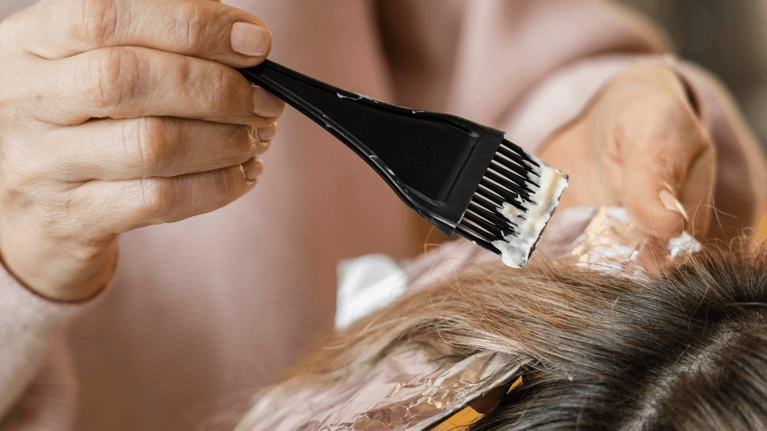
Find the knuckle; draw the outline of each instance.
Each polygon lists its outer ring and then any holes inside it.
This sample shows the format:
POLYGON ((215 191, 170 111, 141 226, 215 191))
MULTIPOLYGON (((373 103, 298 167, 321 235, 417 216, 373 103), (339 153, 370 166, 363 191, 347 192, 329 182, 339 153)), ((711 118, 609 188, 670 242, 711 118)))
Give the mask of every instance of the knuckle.
POLYGON ((262 141, 259 136, 259 129, 255 127, 249 127, 249 139, 251 144, 255 149, 255 155, 261 154, 265 152, 269 149, 270 144, 270 140, 262 141))
POLYGON ((85 98, 99 107, 118 106, 131 97, 134 87, 139 68, 139 59, 135 52, 120 48, 108 48, 93 52, 87 61, 85 73, 82 75, 84 80, 82 87, 82 92, 85 98))
POLYGON ((94 244, 80 244, 76 247, 70 250, 70 254, 76 259, 82 262, 86 262, 88 263, 95 262, 103 257, 104 251, 105 246, 100 245, 98 242, 94 244))
POLYGON ((257 136, 257 129, 247 126, 236 126, 235 131, 231 134, 234 141, 234 151, 241 163, 253 156, 257 148, 259 142, 257 136))
POLYGON ((176 81, 173 83, 180 86, 187 85, 191 82, 195 82, 197 78, 195 74, 196 71, 189 57, 181 57, 175 64, 175 71, 176 81))
POLYGON ((242 97, 241 92, 236 91, 234 87, 235 83, 235 78, 231 69, 221 66, 214 69, 210 77, 210 97, 209 102, 211 110, 216 113, 223 119, 230 116, 235 113, 233 101, 237 100, 242 97))
POLYGON ((251 126, 247 126, 247 141, 248 141, 250 145, 258 145, 260 142, 259 134, 259 130, 257 127, 251 126))
POLYGON ((268 141, 260 142, 257 147, 257 154, 262 154, 266 152, 270 149, 271 144, 271 140, 268 141))
POLYGON ((75 0, 72 11, 73 15, 71 20, 71 24, 68 28, 70 38, 81 42, 92 47, 102 46, 115 37, 119 22, 119 9, 116 0, 75 0))
POLYGON ((172 211, 175 206, 176 192, 173 181, 174 180, 162 178, 148 178, 140 180, 138 203, 138 210, 146 218, 156 223, 163 223, 169 221, 172 211))
POLYGON ((662 117, 679 118, 680 115, 687 113, 685 102, 677 97, 666 93, 653 93, 648 95, 645 100, 645 105, 648 109, 652 109, 656 114, 662 117))
POLYGON ((235 167, 222 169, 217 177, 215 185, 217 194, 221 197, 221 206, 225 205, 237 199, 241 193, 242 185, 241 175, 238 172, 242 169, 239 166, 235 167))
POLYGON ((234 167, 224 168, 218 170, 210 173, 204 181, 204 188, 209 198, 205 199, 199 201, 200 205, 195 208, 196 212, 201 213, 212 211, 225 206, 239 197, 239 192, 242 186, 237 174, 242 169, 239 165, 234 167))
POLYGON ((4 154, 2 174, 3 189, 8 192, 18 195, 24 195, 26 190, 29 190, 33 185, 39 181, 39 173, 28 163, 28 159, 12 156, 8 157, 4 154))
POLYGON ((174 160, 178 147, 178 139, 174 139, 174 128, 167 119, 159 117, 140 118, 135 123, 135 139, 130 142, 136 143, 133 147, 127 150, 129 154, 128 159, 133 167, 151 174, 164 171, 174 160))
POLYGON ((85 193, 81 193, 77 188, 65 189, 57 188, 55 192, 50 189, 38 195, 35 210, 35 219, 41 232, 48 238, 74 243, 84 243, 100 237, 100 223, 94 223, 95 198, 85 193))
POLYGON ((207 10, 205 2, 186 2, 176 9, 175 19, 177 34, 181 35, 183 45, 187 52, 201 53, 206 50, 211 40, 211 36, 208 31, 209 14, 207 10))
MULTIPOLYGON (((67 197, 59 200, 53 205, 47 205, 41 210, 40 223, 40 230, 46 237, 60 241, 64 241, 74 246, 70 251, 75 256, 82 260, 89 261, 97 255, 99 251, 103 251, 104 241, 104 234, 100 226, 94 224, 91 217, 91 212, 77 207, 82 203, 81 198, 67 197)), ((106 236, 110 237, 115 234, 107 233, 106 236)))
POLYGON ((40 205, 37 209, 36 219, 40 233, 49 238, 54 238, 60 240, 70 241, 76 238, 76 232, 79 225, 78 221, 72 220, 71 208, 72 202, 71 197, 59 198, 55 204, 49 204, 40 205))

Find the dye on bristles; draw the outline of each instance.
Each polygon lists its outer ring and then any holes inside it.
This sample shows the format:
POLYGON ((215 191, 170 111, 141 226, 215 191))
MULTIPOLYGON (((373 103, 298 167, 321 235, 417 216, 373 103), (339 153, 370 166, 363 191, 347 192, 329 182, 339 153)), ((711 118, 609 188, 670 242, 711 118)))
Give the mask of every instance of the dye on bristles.
POLYGON ((490 251, 496 251, 508 267, 521 268, 526 264, 535 246, 559 201, 561 194, 568 187, 567 175, 525 151, 505 139, 501 144, 456 230, 458 234, 490 251))
POLYGON ((489 251, 500 255, 508 266, 520 268, 527 262, 567 183, 567 176, 503 138, 504 133, 460 117, 440 113, 426 112, 392 105, 329 85, 265 59, 259 66, 240 70, 247 79, 285 101, 332 134, 356 153, 387 183, 403 202, 448 236, 457 233, 489 251))

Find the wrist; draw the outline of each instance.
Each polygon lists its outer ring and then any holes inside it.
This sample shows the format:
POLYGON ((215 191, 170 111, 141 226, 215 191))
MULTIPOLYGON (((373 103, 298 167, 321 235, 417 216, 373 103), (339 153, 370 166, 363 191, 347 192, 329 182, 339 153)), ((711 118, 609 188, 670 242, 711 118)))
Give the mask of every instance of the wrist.
POLYGON ((0 253, 0 259, 7 270, 21 285, 37 295, 54 301, 71 302, 83 301, 95 296, 108 285, 114 273, 117 260, 116 240, 106 247, 96 252, 74 254, 68 253, 60 253, 48 258, 43 257, 46 253, 41 253, 35 256, 6 251, 5 246, 0 253))

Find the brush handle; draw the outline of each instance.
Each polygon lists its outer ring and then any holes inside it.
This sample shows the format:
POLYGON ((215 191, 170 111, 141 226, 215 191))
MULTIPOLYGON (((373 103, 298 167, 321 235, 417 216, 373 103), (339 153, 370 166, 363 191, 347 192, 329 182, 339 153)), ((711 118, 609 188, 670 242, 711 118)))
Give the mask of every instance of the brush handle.
POLYGON ((455 116, 418 111, 391 105, 326 84, 273 62, 266 60, 258 66, 239 70, 248 79, 286 102, 335 136, 354 151, 378 173, 406 203, 450 236, 468 206, 468 200, 475 191, 503 137, 503 133, 455 116))

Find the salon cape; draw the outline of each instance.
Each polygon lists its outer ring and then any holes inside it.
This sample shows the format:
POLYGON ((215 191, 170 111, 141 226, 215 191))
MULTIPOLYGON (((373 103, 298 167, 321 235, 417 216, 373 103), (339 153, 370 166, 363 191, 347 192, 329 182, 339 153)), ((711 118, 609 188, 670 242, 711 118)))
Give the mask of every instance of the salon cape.
MULTIPOLYGON (((177 223, 141 228, 120 237, 118 270, 109 288, 90 301, 65 305, 36 296, 0 267, 0 430, 155 431, 211 428, 242 411, 256 389, 270 383, 333 327, 336 285, 335 265, 342 259, 378 252, 399 259, 423 248, 409 240, 414 216, 364 162, 313 123, 289 108, 279 121, 279 132, 264 160, 265 172, 255 191, 223 209, 177 223)), ((754 226, 766 196, 765 166, 756 141, 720 84, 705 72, 664 55, 667 45, 651 25, 611 4, 584 0, 474 1, 370 1, 233 0, 232 4, 257 14, 267 22, 274 36, 271 59, 348 90, 416 109, 449 112, 506 131, 509 139, 533 153, 550 134, 579 113, 605 81, 639 61, 664 62, 688 81, 701 107, 701 120, 717 146, 719 174, 715 198, 720 210, 736 217, 719 219, 729 228, 754 226), (380 31, 375 16, 382 17, 387 31, 380 31)), ((0 17, 32 4, 33 0, 1 0, 0 17)), ((421 259, 412 267, 430 273, 421 259)))

